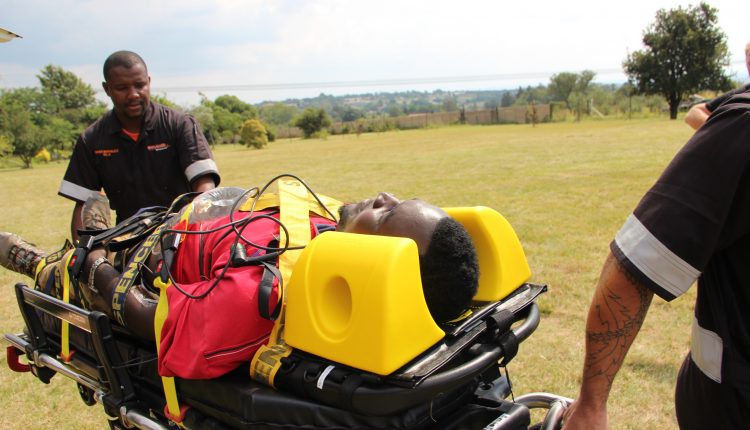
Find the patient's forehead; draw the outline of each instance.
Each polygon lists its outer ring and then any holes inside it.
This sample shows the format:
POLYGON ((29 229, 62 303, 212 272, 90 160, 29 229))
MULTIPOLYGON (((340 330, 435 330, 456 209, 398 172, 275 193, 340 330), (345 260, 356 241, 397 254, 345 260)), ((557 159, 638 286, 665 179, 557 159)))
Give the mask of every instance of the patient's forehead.
POLYGON ((377 197, 346 206, 343 210, 339 230, 344 231, 358 233, 411 238, 417 243, 420 254, 425 253, 438 221, 449 216, 444 211, 436 206, 419 199, 401 200, 389 193, 380 193, 377 197))

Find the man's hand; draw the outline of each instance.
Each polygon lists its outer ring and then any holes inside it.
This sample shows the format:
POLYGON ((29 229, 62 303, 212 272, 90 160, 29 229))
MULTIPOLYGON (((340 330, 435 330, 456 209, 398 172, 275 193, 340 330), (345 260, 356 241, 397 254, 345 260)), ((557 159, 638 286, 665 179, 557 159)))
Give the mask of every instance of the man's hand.
POLYGON ((562 430, 604 430, 609 428, 608 418, 606 408, 594 408, 577 400, 564 412, 563 419, 563 425, 562 430))
POLYGON ((705 103, 700 103, 691 107, 685 117, 684 121, 695 130, 701 127, 707 120, 711 113, 707 108, 705 103))

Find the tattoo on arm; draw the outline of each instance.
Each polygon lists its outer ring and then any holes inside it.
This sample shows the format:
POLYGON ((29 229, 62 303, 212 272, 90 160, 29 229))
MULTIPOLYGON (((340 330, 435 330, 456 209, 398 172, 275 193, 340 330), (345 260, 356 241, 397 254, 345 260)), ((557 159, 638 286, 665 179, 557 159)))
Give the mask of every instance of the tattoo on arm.
POLYGON ((587 354, 584 366, 584 379, 604 377, 610 387, 636 334, 639 330, 645 318, 653 296, 650 290, 628 272, 611 254, 606 263, 609 267, 604 270, 616 270, 625 277, 634 288, 632 297, 623 297, 611 286, 605 283, 596 294, 600 296, 593 309, 595 321, 600 326, 595 331, 588 327, 586 332, 587 342, 587 354))

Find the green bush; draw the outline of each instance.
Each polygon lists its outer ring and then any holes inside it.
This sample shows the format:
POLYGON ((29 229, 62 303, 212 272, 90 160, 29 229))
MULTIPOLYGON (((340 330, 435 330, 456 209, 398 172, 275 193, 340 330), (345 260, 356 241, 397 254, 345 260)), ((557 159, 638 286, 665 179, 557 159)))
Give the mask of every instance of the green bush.
POLYGON ((265 147, 268 143, 268 136, 267 131, 263 124, 258 119, 248 119, 243 124, 240 131, 240 142, 246 146, 258 149, 265 147))
POLYGON ((295 126, 301 129, 305 138, 309 138, 314 137, 315 134, 330 126, 331 124, 331 120, 325 109, 306 108, 303 112, 294 122, 295 126))

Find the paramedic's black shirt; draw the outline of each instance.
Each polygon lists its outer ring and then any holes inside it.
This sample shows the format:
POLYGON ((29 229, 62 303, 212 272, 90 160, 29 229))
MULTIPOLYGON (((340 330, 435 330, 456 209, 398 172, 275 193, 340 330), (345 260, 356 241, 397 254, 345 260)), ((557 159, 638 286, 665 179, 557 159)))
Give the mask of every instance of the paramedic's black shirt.
POLYGON ((706 103, 706 109, 710 112, 714 111, 722 104, 734 96, 747 91, 750 91, 750 83, 749 83, 723 94, 711 100, 706 103))
POLYGON ((168 206, 175 197, 191 190, 190 183, 203 175, 212 175, 216 186, 220 180, 218 170, 204 136, 197 122, 190 116, 152 102, 147 109, 137 143, 123 133, 121 125, 114 112, 110 111, 84 131, 77 142, 58 194, 76 201, 83 202, 92 194, 103 188, 120 222, 141 208, 152 206, 168 206))
POLYGON ((750 403, 750 92, 731 97, 714 112, 706 123, 679 152, 653 187, 646 194, 618 234, 611 247, 619 262, 643 283, 664 299, 670 300, 686 292, 697 278, 698 294, 692 331, 690 360, 683 366, 678 383, 677 414, 681 427, 690 428, 738 428, 748 423, 750 403))

